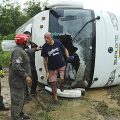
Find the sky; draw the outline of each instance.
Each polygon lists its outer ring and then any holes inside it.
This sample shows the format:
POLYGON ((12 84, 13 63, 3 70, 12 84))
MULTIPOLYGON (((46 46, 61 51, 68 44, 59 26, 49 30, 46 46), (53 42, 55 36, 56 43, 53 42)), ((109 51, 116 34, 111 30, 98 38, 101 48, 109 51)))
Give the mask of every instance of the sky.
POLYGON ((117 13, 120 14, 120 0, 84 0, 84 4, 86 8, 91 8, 100 10, 104 10, 117 13))
MULTIPOLYGON (((84 5, 84 8, 89 9, 105 10, 107 11, 114 12, 120 14, 120 0, 72 0, 75 1, 82 1, 84 5)), ((23 4, 26 0, 15 0, 18 1, 21 5, 22 3, 22 7, 24 7, 23 4)), ((56 1, 61 1, 59 0, 48 0, 53 2, 56 1)), ((39 0, 42 2, 47 1, 45 0, 39 0)), ((0 0, 0 4, 2 1, 4 0, 0 0)), ((69 1, 71 0, 66 0, 69 1)))

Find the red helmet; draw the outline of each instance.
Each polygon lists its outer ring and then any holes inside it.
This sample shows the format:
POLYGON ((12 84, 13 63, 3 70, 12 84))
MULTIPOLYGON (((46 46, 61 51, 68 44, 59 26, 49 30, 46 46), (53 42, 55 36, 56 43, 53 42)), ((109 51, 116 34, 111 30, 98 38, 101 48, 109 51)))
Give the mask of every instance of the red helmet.
POLYGON ((15 40, 16 44, 21 45, 23 45, 26 41, 27 43, 28 37, 28 36, 24 34, 18 34, 15 36, 15 40))

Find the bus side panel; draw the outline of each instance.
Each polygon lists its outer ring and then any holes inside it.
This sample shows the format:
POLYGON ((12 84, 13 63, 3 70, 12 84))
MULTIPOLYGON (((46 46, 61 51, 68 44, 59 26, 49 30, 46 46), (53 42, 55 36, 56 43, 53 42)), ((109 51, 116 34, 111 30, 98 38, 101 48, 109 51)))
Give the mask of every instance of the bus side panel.
MULTIPOLYGON (((34 20, 32 28, 32 38, 33 42, 40 46, 41 46, 45 43, 44 36, 45 33, 48 32, 49 18, 49 11, 44 11, 40 13, 34 17, 34 20)), ((37 51, 35 55, 35 63, 38 76, 38 81, 41 83, 46 84, 47 82, 46 77, 44 76, 46 76, 45 72, 46 74, 44 67, 43 61, 43 57, 41 57, 41 51, 37 51)))
POLYGON ((113 27, 110 17, 107 12, 100 12, 95 14, 99 14, 100 18, 100 20, 98 21, 96 21, 96 49, 95 64, 94 75, 93 79, 93 83, 91 87, 100 87, 107 86, 108 83, 110 78, 112 77, 112 73, 116 68, 117 64, 114 64, 115 60, 114 56, 115 54, 115 29, 113 27), (99 80, 95 81, 96 77, 99 80))
POLYGON ((117 26, 118 31, 116 33, 116 38, 115 47, 115 51, 116 55, 115 53, 115 59, 117 57, 116 61, 117 63, 117 67, 115 73, 116 71, 115 78, 113 84, 114 85, 119 84, 120 82, 120 16, 117 16, 117 20, 115 24, 116 28, 117 26))

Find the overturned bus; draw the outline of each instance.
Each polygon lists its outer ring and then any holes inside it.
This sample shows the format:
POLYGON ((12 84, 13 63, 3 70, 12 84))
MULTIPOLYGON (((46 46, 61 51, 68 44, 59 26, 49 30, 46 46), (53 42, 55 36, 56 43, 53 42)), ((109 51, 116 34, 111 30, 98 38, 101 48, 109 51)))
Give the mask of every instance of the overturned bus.
MULTIPOLYGON (((67 79, 68 81, 68 87, 73 87, 71 88, 80 87, 87 87, 92 88, 99 87, 103 87, 115 85, 120 83, 120 18, 115 14, 110 12, 85 9, 82 7, 81 3, 77 4, 70 2, 72 3, 56 3, 47 5, 46 9, 36 15, 16 30, 16 33, 23 33, 24 31, 28 31, 32 33, 32 41, 41 46, 45 43, 44 38, 44 34, 47 32, 51 32, 54 39, 56 39, 61 40, 61 41, 68 50, 71 56, 75 58, 70 64, 72 64, 72 70, 74 77, 74 79, 67 79)), ((36 67, 38 75, 38 79, 40 83, 44 84, 48 84, 47 83, 43 61, 43 58, 41 57, 41 53, 42 52, 38 51, 35 56, 36 67)), ((70 77, 71 74, 66 77, 70 77)))

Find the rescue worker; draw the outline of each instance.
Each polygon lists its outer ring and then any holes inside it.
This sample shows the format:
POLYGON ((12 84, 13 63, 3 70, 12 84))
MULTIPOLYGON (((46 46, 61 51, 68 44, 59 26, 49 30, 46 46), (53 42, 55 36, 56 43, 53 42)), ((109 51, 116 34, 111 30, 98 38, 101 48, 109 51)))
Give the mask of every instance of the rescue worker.
MULTIPOLYGON (((32 75, 32 85, 30 90, 30 94, 34 96, 36 95, 36 90, 38 83, 38 77, 35 64, 35 52, 41 50, 41 47, 37 45, 33 42, 31 40, 31 33, 28 31, 26 31, 23 33, 27 35, 29 39, 28 38, 26 49, 25 49, 28 54, 30 58, 31 73, 32 75)), ((27 100, 30 100, 28 88, 27 89, 27 100)))
POLYGON ((32 84, 31 74, 30 63, 29 57, 24 49, 25 49, 27 42, 28 38, 27 35, 23 34, 17 34, 15 37, 15 41, 17 45, 14 51, 12 52, 11 57, 11 63, 9 67, 9 82, 11 98, 11 119, 14 120, 21 120, 30 119, 29 116, 26 115, 22 112, 26 97, 26 85, 31 86, 32 84))
POLYGON ((41 55, 42 56, 44 57, 44 64, 46 72, 46 76, 49 81, 51 85, 53 98, 54 103, 58 103, 57 92, 57 78, 58 72, 59 72, 61 80, 60 89, 63 93, 64 83, 64 77, 65 65, 65 61, 63 57, 64 53, 66 57, 69 57, 69 53, 68 51, 59 40, 53 40, 53 39, 50 32, 47 32, 44 36, 45 42, 46 42, 43 46, 42 48, 41 55))
POLYGON ((0 66, 0 111, 3 110, 3 111, 8 110, 10 109, 6 107, 5 106, 3 102, 3 96, 1 94, 1 78, 5 77, 4 76, 4 74, 3 69, 1 63, 0 66))

